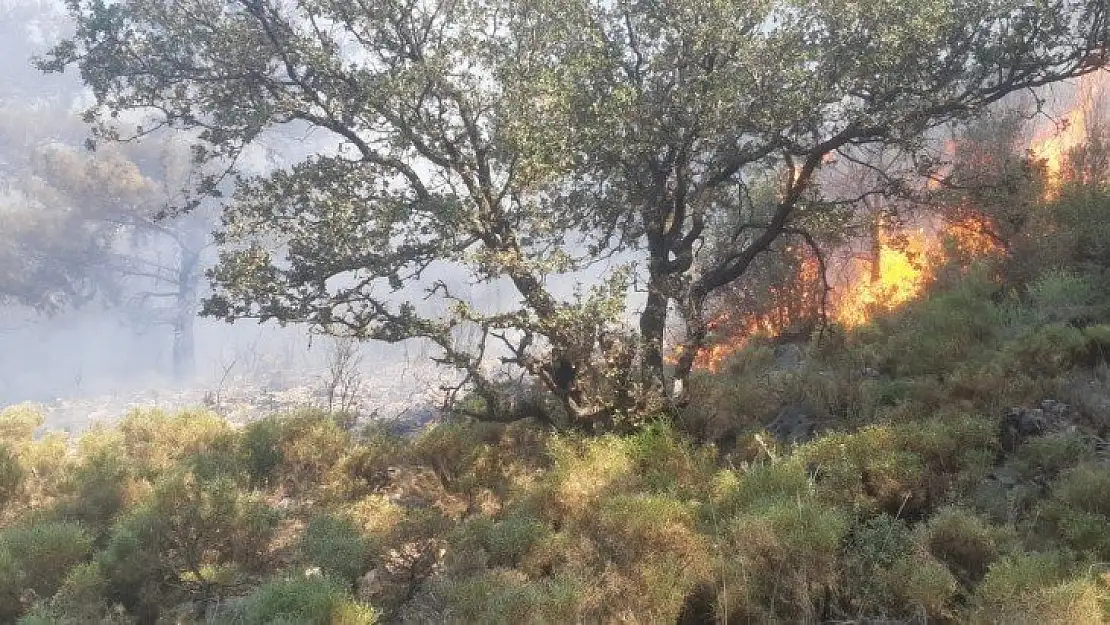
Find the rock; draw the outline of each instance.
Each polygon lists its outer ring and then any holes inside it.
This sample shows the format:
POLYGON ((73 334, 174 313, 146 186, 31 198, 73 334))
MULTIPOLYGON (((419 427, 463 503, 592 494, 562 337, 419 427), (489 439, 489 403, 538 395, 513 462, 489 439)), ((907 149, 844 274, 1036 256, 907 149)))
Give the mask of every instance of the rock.
POLYGON ((784 371, 796 371, 801 369, 805 358, 803 346, 796 343, 787 343, 776 345, 773 349, 772 356, 774 360, 774 367, 779 370, 784 371))
POLYGON ((382 579, 382 574, 379 569, 375 568, 369 571, 359 580, 358 587, 358 596, 361 600, 368 601, 377 597, 384 591, 384 583, 382 579))
POLYGON ((817 432, 817 426, 812 411, 800 404, 795 404, 783 408, 776 417, 766 428, 780 444, 788 445, 805 443, 813 439, 817 432))
POLYGON ((1068 404, 1051 399, 1041 400, 1038 408, 1025 408, 1021 407, 1011 408, 1003 417, 1000 427, 1000 439, 1003 452, 1010 453, 1030 438, 1044 435, 1051 431, 1058 431, 1064 429, 1072 419, 1072 410, 1068 404))
POLYGON ((1041 435, 1045 433, 1047 425, 1043 409, 1012 408, 1004 416, 1000 428, 1000 439, 1003 451, 1007 453, 1012 452, 1029 438, 1041 435))

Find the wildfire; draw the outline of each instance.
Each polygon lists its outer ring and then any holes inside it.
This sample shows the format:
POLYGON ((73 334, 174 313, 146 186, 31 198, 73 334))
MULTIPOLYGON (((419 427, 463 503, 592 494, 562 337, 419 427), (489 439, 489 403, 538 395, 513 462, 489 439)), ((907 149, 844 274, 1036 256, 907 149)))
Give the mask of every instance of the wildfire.
POLYGON ((1070 158, 1074 151, 1088 143, 1092 127, 1099 123, 1097 101, 1105 86, 1108 74, 1104 72, 1096 72, 1084 76, 1077 87, 1073 101, 1058 123, 1050 125, 1035 134, 1030 145, 1030 153, 1045 163, 1045 200, 1051 200, 1057 196, 1061 187, 1074 173, 1068 171, 1070 158))
MULTIPOLYGON (((865 259, 854 257, 845 266, 829 269, 829 274, 849 276, 834 282, 828 303, 828 319, 848 328, 854 328, 866 324, 878 314, 893 311, 921 296, 935 278, 937 270, 949 260, 948 251, 958 252, 965 259, 981 258, 1002 253, 1001 247, 989 234, 992 226, 984 217, 969 216, 939 228, 919 228, 895 233, 881 232, 874 255, 865 259), (945 249, 945 241, 951 242, 952 247, 945 249)), ((815 300, 821 287, 818 261, 810 254, 800 264, 793 285, 803 287, 791 293, 792 297, 783 298, 782 287, 771 289, 771 300, 783 302, 761 314, 743 316, 730 312, 723 313, 709 323, 711 344, 699 353, 694 364, 695 368, 717 372, 730 356, 747 346, 754 338, 779 336, 798 325, 799 315, 812 314, 818 304, 815 300)))

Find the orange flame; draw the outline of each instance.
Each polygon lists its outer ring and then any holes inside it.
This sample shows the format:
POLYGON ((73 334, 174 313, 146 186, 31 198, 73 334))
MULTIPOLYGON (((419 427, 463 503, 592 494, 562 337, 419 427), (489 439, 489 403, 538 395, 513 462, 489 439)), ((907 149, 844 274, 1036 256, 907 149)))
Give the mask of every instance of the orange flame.
MULTIPOLYGON (((920 297, 935 278, 937 270, 948 261, 943 242, 949 240, 962 258, 974 259, 1002 254, 1002 248, 990 235, 993 226, 985 217, 969 216, 947 224, 937 232, 922 228, 893 234, 881 232, 877 259, 852 259, 849 267, 838 268, 851 277, 834 286, 828 314, 831 320, 847 328, 854 328, 866 324, 878 314, 891 312, 920 297)), ((708 323, 712 342, 695 357, 694 368, 717 373, 731 355, 741 350, 757 337, 776 337, 795 326, 798 313, 811 313, 816 308, 819 285, 819 262, 810 254, 800 264, 794 284, 807 287, 800 296, 801 301, 783 303, 763 314, 742 316, 733 312, 722 313, 708 323)), ((780 288, 772 288, 770 294, 773 300, 783 293, 780 288)))
POLYGON ((1058 122, 1042 129, 1034 135, 1030 145, 1030 152, 1034 157, 1043 161, 1045 166, 1045 186, 1044 199, 1051 200, 1058 196, 1061 186, 1076 174, 1068 171, 1072 153, 1077 149, 1087 144, 1092 127, 1098 123, 1097 97, 1106 87, 1108 72, 1096 72, 1084 76, 1076 89, 1072 103, 1058 122))

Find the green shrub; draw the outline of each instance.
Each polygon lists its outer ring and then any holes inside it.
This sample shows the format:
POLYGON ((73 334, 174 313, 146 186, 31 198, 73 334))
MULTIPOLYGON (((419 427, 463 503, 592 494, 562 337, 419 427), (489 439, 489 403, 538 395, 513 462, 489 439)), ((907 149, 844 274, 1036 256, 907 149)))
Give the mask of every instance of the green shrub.
POLYGON ((911 531, 906 524, 887 515, 880 515, 867 521, 855 530, 845 547, 843 588, 848 603, 853 612, 860 614, 883 614, 891 617, 910 618, 922 613, 939 620, 951 617, 949 606, 958 588, 958 582, 943 564, 916 549, 911 531))
POLYGON ((0 443, 0 513, 4 512, 23 497, 26 472, 13 449, 6 444, 0 443))
POLYGON ((79 524, 66 521, 47 521, 24 526, 11 527, 0 533, 0 548, 10 554, 19 567, 21 588, 33 590, 38 597, 49 597, 58 589, 70 568, 82 561, 90 555, 92 548, 91 538, 79 524))
POLYGON ((1004 558, 993 565, 972 597, 971 622, 1003 625, 1040 624, 1079 625, 1097 625, 1106 622, 1107 615, 1104 606, 1107 596, 1106 590, 1090 579, 1072 574, 1064 557, 1056 553, 1026 554, 1004 558))
MULTIPOLYGON (((191 472, 178 470, 165 476, 156 484, 149 500, 128 513, 117 525, 100 561, 114 597, 130 609, 157 614, 167 593, 185 588, 187 584, 177 584, 183 574, 209 582, 216 582, 203 572, 229 565, 258 570, 265 564, 265 556, 278 519, 274 510, 240 491, 235 481, 225 478, 204 481, 191 472)), ((206 582, 200 590, 211 590, 206 582)))
POLYGON ((921 528, 919 540, 924 548, 939 561, 944 563, 956 578, 969 587, 981 581, 990 566, 1002 553, 1006 541, 1000 532, 972 513, 959 508, 949 507, 940 510, 921 528))
POLYGON ((106 607, 105 597, 108 591, 108 580, 101 569, 100 564, 94 561, 80 564, 71 569, 51 602, 51 607, 56 611, 66 616, 90 622, 96 621, 101 618, 106 607))
POLYGON ((0 544, 0 622, 10 622, 19 616, 25 607, 21 604, 22 598, 23 574, 20 564, 4 544, 0 544))
POLYGON ((536 580, 529 579, 518 571, 495 569, 466 577, 447 580, 437 585, 437 592, 442 593, 448 606, 450 622, 496 625, 507 623, 566 623, 583 622, 580 605, 591 589, 576 578, 560 574, 536 580))
POLYGON ((424 430, 412 444, 413 457, 419 464, 429 467, 440 480, 444 488, 452 492, 465 492, 470 486, 467 477, 473 477, 473 468, 487 446, 478 425, 461 422, 451 422, 434 425, 424 430))
POLYGON ((894 515, 918 512, 930 502, 930 475, 921 456, 908 450, 901 432, 888 426, 867 426, 854 433, 828 435, 799 448, 789 462, 799 463, 815 476, 818 496, 824 501, 866 515, 881 511, 894 515))
POLYGON ((498 520, 487 517, 476 517, 468 521, 459 528, 456 538, 456 550, 470 557, 474 557, 474 550, 480 551, 485 560, 482 564, 492 567, 516 568, 534 545, 543 540, 551 533, 550 528, 539 520, 518 514, 514 514, 498 520))
POLYGON ((1016 477, 1024 481, 1040 481, 1051 480, 1085 460, 1092 457, 1093 448, 1078 431, 1066 431, 1029 439, 1019 446, 1007 464, 1013 471, 1016 477))
POLYGON ((811 498, 799 500, 784 500, 744 514, 729 522, 722 533, 724 549, 719 563, 724 569, 724 577, 718 602, 731 618, 741 622, 812 622, 824 611, 826 599, 834 593, 839 580, 839 553, 848 529, 848 518, 843 512, 823 505, 811 498))
POLYGON ((877 319, 875 329, 861 334, 854 349, 874 352, 876 363, 880 369, 900 375, 915 375, 947 372, 978 355, 996 338, 1003 318, 1002 312, 992 301, 991 296, 998 287, 985 275, 973 273, 953 289, 932 294, 926 299, 887 319, 877 319))
POLYGON ((14 445, 32 441, 34 433, 44 422, 45 418, 41 411, 32 404, 25 403, 0 409, 0 443, 6 443, 14 445))
POLYGON ((132 469, 121 449, 122 444, 118 436, 106 431, 94 429, 83 436, 78 443, 78 464, 72 472, 66 489, 68 493, 60 504, 61 512, 67 517, 81 522, 99 535, 110 527, 127 502, 127 491, 132 475, 132 469))
POLYGON ((1005 352, 1011 360, 1010 369, 1042 376, 1059 375, 1069 368, 1088 360, 1088 342, 1081 330, 1073 326, 1058 323, 1054 323, 1028 330, 1009 344, 1005 352))
POLYGON ((1110 561, 1110 475, 1110 469, 1095 465, 1082 465, 1064 476, 1053 487, 1050 500, 1042 506, 1042 515, 1049 523, 1055 534, 1064 544, 1095 561, 1110 561))
POLYGON ((300 541, 300 551, 307 564, 318 567, 324 572, 338 580, 353 585, 369 567, 369 542, 359 531, 350 519, 328 515, 321 515, 311 520, 305 529, 300 541))
POLYGON ((277 478, 277 470, 284 460, 281 447, 282 433, 282 423, 272 416, 249 423, 243 430, 240 441, 240 451, 252 485, 259 486, 273 485, 277 478))
POLYGON ((215 448, 226 447, 231 443, 233 432, 229 423, 214 413, 203 411, 183 411, 170 416, 157 409, 147 410, 135 410, 127 414, 117 425, 117 430, 122 436, 123 451, 127 457, 130 465, 137 474, 152 481, 173 468, 182 459, 211 451, 215 448))
POLYGON ((337 425, 333 415, 322 411, 306 410, 280 418, 280 475, 283 487, 288 494, 296 495, 317 491, 324 483, 325 477, 343 457, 351 442, 350 434, 337 425))
POLYGON ((1071 323, 1099 316, 1098 304, 1106 302, 1102 287, 1092 275, 1072 270, 1056 269, 1049 269, 1027 286, 1032 321, 1036 324, 1051 323, 1071 323))
POLYGON ((303 625, 370 625, 377 620, 377 613, 370 607, 354 601, 341 584, 326 577, 316 576, 291 579, 281 579, 268 582, 257 589, 247 598, 242 620, 249 625, 271 625, 275 623, 295 623, 303 625))

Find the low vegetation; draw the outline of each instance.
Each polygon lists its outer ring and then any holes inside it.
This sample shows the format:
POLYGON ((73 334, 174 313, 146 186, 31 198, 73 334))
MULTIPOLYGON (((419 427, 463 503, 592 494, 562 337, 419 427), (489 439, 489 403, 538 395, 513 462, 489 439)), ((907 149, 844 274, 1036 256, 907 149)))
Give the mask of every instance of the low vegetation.
POLYGON ((112 427, 97 427, 76 438, 41 431, 42 417, 29 405, 0 412, 0 622, 38 623, 596 623, 820 622, 1101 623, 1110 618, 1110 446, 1110 302, 1102 266, 1056 249, 1059 259, 1018 280, 1002 277, 996 266, 973 267, 935 285, 926 298, 850 333, 831 327, 820 343, 789 346, 803 357, 783 363, 781 343, 754 343, 736 353, 718 373, 703 372, 693 380, 695 401, 676 419, 650 418, 633 430, 600 434, 557 431, 533 418, 494 424, 456 415, 413 435, 399 435, 380 423, 352 428, 346 416, 313 410, 277 415, 236 428, 210 412, 133 411, 112 427), (764 427, 785 408, 812 422, 805 436, 787 440, 764 427))

